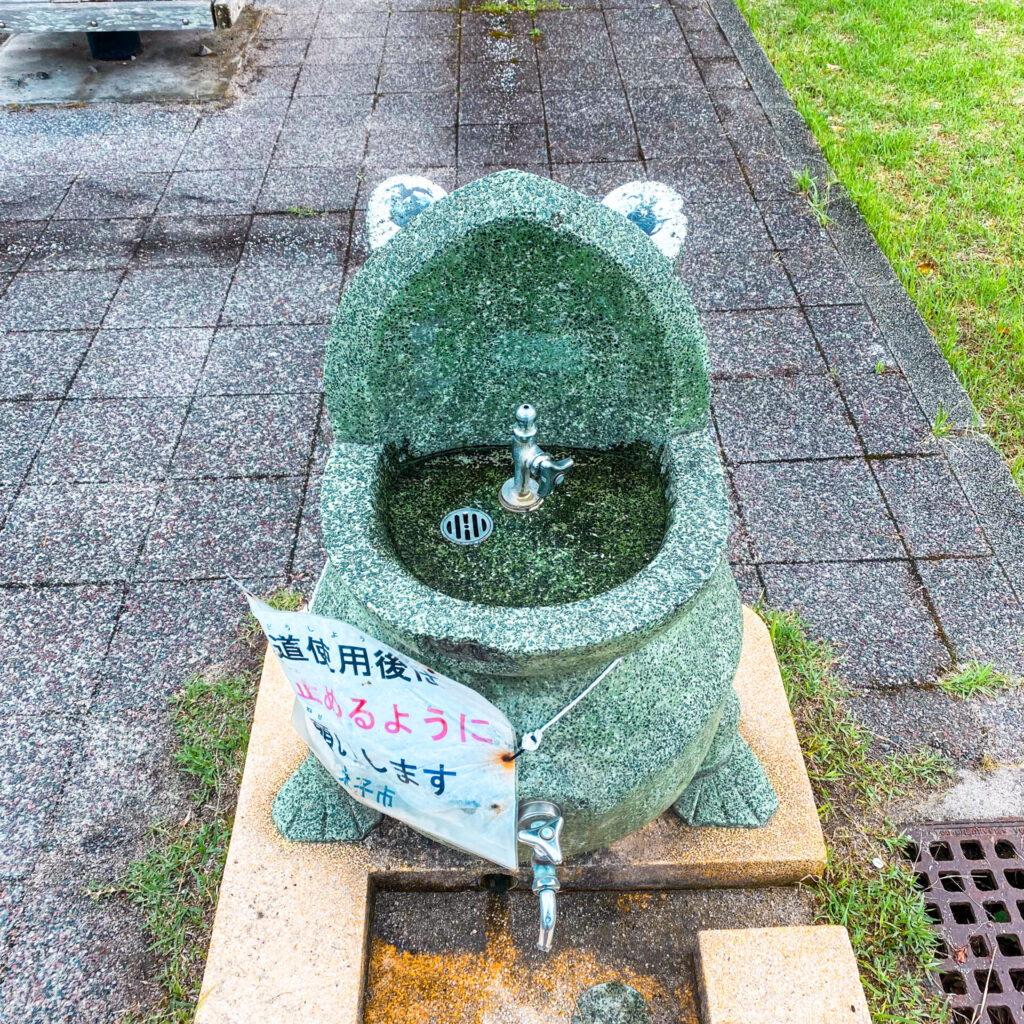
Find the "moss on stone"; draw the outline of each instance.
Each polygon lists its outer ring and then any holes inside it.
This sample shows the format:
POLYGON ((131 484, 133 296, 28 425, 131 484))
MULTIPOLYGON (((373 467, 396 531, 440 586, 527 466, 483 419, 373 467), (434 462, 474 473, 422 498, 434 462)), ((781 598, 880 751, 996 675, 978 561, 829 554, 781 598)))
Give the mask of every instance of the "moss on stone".
POLYGON ((406 569, 424 583, 451 596, 481 604, 509 606, 545 606, 577 601, 607 591, 630 578, 651 561, 660 547, 668 526, 668 503, 663 478, 650 448, 635 445, 615 452, 553 450, 554 459, 571 454, 577 463, 564 482, 535 512, 510 514, 499 505, 498 490, 511 473, 512 462, 508 447, 484 447, 444 452, 406 463, 397 470, 388 488, 382 511, 392 545, 406 569), (493 534, 477 546, 456 546, 441 535, 440 521, 448 513, 463 506, 485 510, 494 520, 493 534))

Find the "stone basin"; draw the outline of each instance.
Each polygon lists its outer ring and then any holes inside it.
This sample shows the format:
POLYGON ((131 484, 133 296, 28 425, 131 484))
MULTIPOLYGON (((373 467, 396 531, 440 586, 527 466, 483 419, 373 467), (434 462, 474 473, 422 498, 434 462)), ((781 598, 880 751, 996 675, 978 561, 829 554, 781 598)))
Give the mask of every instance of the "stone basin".
MULTIPOLYGON (((472 687, 500 707, 521 736, 549 720, 617 656, 621 665, 546 736, 542 747, 518 759, 519 798, 555 801, 565 820, 561 846, 567 855, 599 848, 643 826, 671 806, 691 824, 757 826, 773 814, 777 800, 758 762, 737 732, 738 704, 732 685, 742 645, 742 607, 726 556, 728 512, 717 449, 710 433, 707 353, 696 314, 665 253, 627 216, 550 181, 518 172, 504 172, 479 180, 429 205, 377 249, 344 295, 329 341, 325 384, 335 437, 323 480, 322 523, 328 562, 312 610, 342 619, 472 687), (415 545, 416 530, 438 530, 436 506, 408 501, 410 481, 434 464, 445 468, 444 492, 454 508, 482 498, 477 488, 491 452, 507 446, 512 412, 525 400, 537 407, 544 449, 593 460, 594 480, 617 459, 630 459, 637 475, 633 493, 619 492, 621 546, 610 544, 609 568, 574 574, 587 541, 559 541, 544 525, 572 507, 572 475, 524 525, 504 522, 524 514, 495 510, 495 531, 518 530, 523 543, 511 562, 519 590, 501 578, 503 541, 489 538, 496 564, 476 576, 462 573, 452 555, 451 578, 444 579, 444 563, 415 545)), ((351 800, 311 757, 277 798, 291 809, 274 817, 290 839, 357 839, 380 817, 351 800), (321 808, 331 828, 295 824, 294 800, 321 808)))

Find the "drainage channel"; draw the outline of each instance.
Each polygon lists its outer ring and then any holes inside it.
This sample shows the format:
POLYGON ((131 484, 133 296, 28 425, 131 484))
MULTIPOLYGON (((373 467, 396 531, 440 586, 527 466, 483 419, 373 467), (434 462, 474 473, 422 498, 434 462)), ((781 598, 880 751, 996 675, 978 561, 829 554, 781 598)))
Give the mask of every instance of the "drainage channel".
POLYGON ((910 852, 918 886, 925 895, 926 908, 940 937, 937 983, 950 1002, 953 1024, 1024 1024, 1024 820, 973 823, 922 825, 906 829, 912 841, 910 852))

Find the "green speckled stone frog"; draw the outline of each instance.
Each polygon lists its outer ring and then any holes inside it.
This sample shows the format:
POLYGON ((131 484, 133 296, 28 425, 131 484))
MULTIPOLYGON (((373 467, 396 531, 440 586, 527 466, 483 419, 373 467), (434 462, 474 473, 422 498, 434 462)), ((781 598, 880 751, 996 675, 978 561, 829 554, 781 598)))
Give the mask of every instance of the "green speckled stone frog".
MULTIPOLYGON (((738 732, 739 708, 733 684, 742 645, 742 607, 727 559, 728 509, 717 451, 709 431, 708 355, 696 312, 672 265, 686 231, 679 197, 664 187, 631 182, 599 203, 546 179, 511 170, 480 179, 448 195, 427 181, 415 194, 427 197, 411 216, 404 202, 400 224, 375 209, 376 247, 340 302, 327 348, 326 393, 334 439, 323 482, 322 525, 328 560, 312 611, 349 622, 482 693, 504 712, 522 736, 549 720, 616 657, 622 663, 546 735, 542 746, 519 757, 519 799, 554 801, 564 816, 562 851, 569 856, 605 846, 672 808, 690 825, 758 827, 773 815, 778 800, 758 761, 738 732), (493 499, 494 536, 480 546, 479 564, 461 563, 460 587, 445 585, 445 561, 416 562, 416 533, 400 529, 423 506, 422 531, 438 531, 435 505, 407 499, 423 465, 448 455, 467 464, 493 499), (496 491, 511 472, 509 414, 525 401, 543 414, 545 449, 579 464, 536 512, 503 511, 496 491), (626 512, 610 519, 571 491, 592 463, 599 494, 602 459, 641 458, 650 464, 616 499, 628 511, 631 490, 644 489, 637 535, 626 512), (545 603, 537 585, 500 589, 501 573, 526 573, 540 563, 560 597, 545 603), (573 543, 601 552, 609 531, 610 571, 600 573, 572 554, 573 543), (522 522, 514 545, 519 562, 504 564, 500 536, 522 522)), ((358 841, 380 817, 352 801, 310 757, 281 789, 274 806, 275 823, 286 838, 307 841, 358 841)), ((452 484, 451 509, 466 504, 452 484)))

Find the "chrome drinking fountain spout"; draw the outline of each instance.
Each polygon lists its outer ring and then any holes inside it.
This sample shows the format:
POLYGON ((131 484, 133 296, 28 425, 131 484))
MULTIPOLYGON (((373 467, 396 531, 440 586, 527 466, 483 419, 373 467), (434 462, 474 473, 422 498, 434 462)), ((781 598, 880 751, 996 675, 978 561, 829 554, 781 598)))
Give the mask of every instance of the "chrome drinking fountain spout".
POLYGON ((536 411, 530 404, 523 404, 516 410, 516 422, 512 428, 514 437, 512 447, 514 474, 501 488, 499 498, 502 505, 506 510, 517 512, 531 511, 537 508, 556 486, 563 482, 566 474, 575 464, 571 458, 555 461, 536 444, 536 411))
POLYGON ((549 953, 552 947, 557 916, 556 895, 561 887, 557 877, 557 867, 563 860, 560 845, 560 838, 564 823, 559 807, 552 802, 544 800, 523 801, 520 807, 518 841, 532 848, 531 862, 533 871, 532 891, 539 895, 540 925, 537 949, 549 953))

